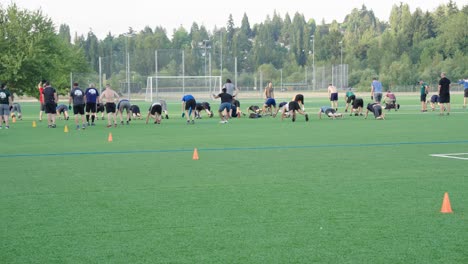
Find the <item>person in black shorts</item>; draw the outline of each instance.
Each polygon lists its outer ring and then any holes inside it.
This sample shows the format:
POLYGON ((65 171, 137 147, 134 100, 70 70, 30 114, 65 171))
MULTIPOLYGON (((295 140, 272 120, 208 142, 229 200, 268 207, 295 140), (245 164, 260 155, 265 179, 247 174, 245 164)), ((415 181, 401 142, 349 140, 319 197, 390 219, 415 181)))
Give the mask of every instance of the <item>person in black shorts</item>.
MULTIPOLYGON (((309 120, 308 114, 302 110, 299 104, 299 102, 294 100, 288 103, 289 112, 289 116, 293 117, 292 118, 292 122, 295 122, 296 120, 296 113, 300 113, 300 114, 305 116, 305 119, 307 123, 309 120)), ((282 121, 286 115, 285 111, 283 111, 282 116, 282 121)))
POLYGON ((231 103, 231 117, 237 118, 241 118, 242 115, 246 115, 242 113, 240 106, 240 102, 238 100, 234 99, 233 99, 231 103))
POLYGON ((441 73, 441 78, 439 81, 438 89, 439 97, 440 115, 444 115, 443 114, 445 110, 449 116, 451 108, 450 105, 450 91, 451 81, 447 78, 445 73, 441 73))
POLYGON ((351 109, 350 113, 351 112, 350 116, 354 115, 353 114, 354 112, 355 116, 362 115, 360 116, 364 115, 362 114, 364 102, 363 99, 358 97, 357 99, 356 97, 352 105, 351 109))
POLYGON ((304 95, 302 94, 297 94, 293 99, 293 101, 297 101, 299 104, 302 110, 304 110, 304 95))
POLYGON ((195 111, 196 105, 196 101, 194 97, 190 94, 186 94, 188 95, 184 95, 182 99, 182 108, 183 114, 182 112, 182 117, 186 117, 187 123, 188 124, 194 124, 194 117, 195 115, 192 116, 192 111, 195 111))
POLYGON ((366 120, 369 112, 369 111, 373 113, 376 120, 384 120, 385 118, 385 116, 381 105, 380 104, 380 103, 375 102, 374 103, 370 103, 367 105, 365 117, 366 120))
POLYGON ((102 93, 99 100, 102 102, 106 102, 105 106, 107 114, 108 114, 107 126, 108 128, 112 127, 112 119, 113 121, 114 127, 117 127, 116 108, 116 106, 115 101, 120 99, 118 94, 111 88, 110 84, 106 84, 106 88, 102 93))
POLYGON ((101 113, 101 120, 104 120, 105 119, 104 115, 105 109, 104 104, 100 103, 97 103, 96 108, 96 116, 99 113, 101 113))
POLYGON ((78 86, 78 83, 74 83, 73 88, 70 93, 69 100, 69 110, 71 109, 71 105, 73 101, 73 110, 75 119, 76 129, 79 130, 80 126, 78 120, 78 115, 82 116, 81 117, 82 123, 82 129, 86 129, 85 116, 85 94, 83 90, 78 86))
POLYGON ((142 118, 139 106, 137 105, 131 105, 130 108, 131 114, 132 112, 132 117, 135 119, 140 119, 142 118))
POLYGON ((213 113, 211 111, 211 107, 209 103, 207 102, 203 102, 201 103, 197 103, 195 109, 195 118, 197 119, 201 119, 201 112, 204 110, 211 119, 213 117, 213 113))
POLYGON ((99 103, 99 91, 95 88, 95 84, 91 83, 87 89, 85 91, 85 108, 87 125, 90 126, 88 125, 94 126, 95 124, 94 123, 96 118, 97 108, 97 103, 99 103), (90 122, 90 117, 91 119, 91 125, 90 122))
POLYGON ((162 107, 160 102, 156 102, 152 104, 149 109, 148 112, 146 119, 146 123, 147 125, 150 117, 150 116, 155 119, 154 123, 156 124, 160 124, 162 115, 162 107))
POLYGON ((55 123, 56 115, 56 110, 58 99, 58 95, 56 90, 51 85, 49 81, 46 81, 43 92, 44 98, 45 109, 45 113, 47 114, 48 123, 48 127, 51 128, 56 128, 56 121, 55 123))

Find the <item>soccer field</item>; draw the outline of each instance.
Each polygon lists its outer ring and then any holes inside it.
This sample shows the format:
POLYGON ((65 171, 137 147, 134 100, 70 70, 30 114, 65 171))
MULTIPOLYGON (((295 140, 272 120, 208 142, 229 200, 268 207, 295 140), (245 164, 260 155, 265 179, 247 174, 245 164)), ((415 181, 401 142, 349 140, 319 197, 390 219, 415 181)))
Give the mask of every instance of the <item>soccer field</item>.
MULTIPOLYGON (((170 119, 162 121, 161 125, 145 124, 143 120, 133 120, 131 124, 108 129, 104 120, 85 130, 74 130, 73 114, 68 121, 58 120, 56 129, 48 129, 46 122, 38 122, 35 129, 31 125, 38 115, 38 104, 23 103, 24 118, 11 125, 11 130, 1 130, 0 175, 0 263, 468 263, 468 226, 466 217, 468 201, 468 111, 461 108, 462 96, 454 96, 451 115, 439 116, 438 112, 420 113, 417 96, 407 96, 398 101, 403 107, 397 112, 388 112, 384 121, 346 115, 342 120, 318 119, 317 113, 320 106, 329 104, 325 98, 306 99, 306 109, 312 119, 307 123, 300 114, 296 122, 269 117, 254 119, 243 118, 231 120, 228 124, 220 124, 218 116, 196 120, 195 125, 186 125, 180 114, 180 102, 169 102, 170 119), (453 214, 440 214, 444 192, 449 193, 453 214), (199 160, 192 160, 194 148, 198 148, 199 160), (109 132, 114 140, 108 143, 109 132), (63 132, 66 124, 70 132, 63 132)), ((242 100, 242 111, 251 104, 262 105, 261 99, 242 100)), ((140 108, 145 116, 150 103, 139 102, 140 108)), ((210 101, 214 110, 220 101, 210 101)), ((344 109, 341 98, 340 111, 344 109)))

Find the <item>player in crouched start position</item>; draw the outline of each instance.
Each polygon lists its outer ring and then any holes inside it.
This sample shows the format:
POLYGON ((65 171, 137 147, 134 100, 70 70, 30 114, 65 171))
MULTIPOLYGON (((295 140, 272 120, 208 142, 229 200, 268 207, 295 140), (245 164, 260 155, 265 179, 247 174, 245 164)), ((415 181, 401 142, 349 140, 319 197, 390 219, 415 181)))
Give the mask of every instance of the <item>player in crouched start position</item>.
POLYGON ((155 120, 154 123, 155 124, 159 124, 161 123, 162 111, 162 107, 160 102, 156 102, 152 104, 149 109, 148 112, 146 119, 146 124, 148 124, 150 116, 155 120))
MULTIPOLYGON (((292 119, 292 123, 296 121, 296 113, 300 113, 300 114, 305 116, 305 121, 307 122, 309 121, 309 117, 307 113, 302 110, 298 101, 295 100, 288 103, 288 112, 292 119)), ((286 111, 283 111, 282 114, 282 121, 286 115, 286 111)))
POLYGON ((385 116, 381 106, 380 103, 375 102, 373 103, 369 103, 367 106, 365 117, 366 120, 369 112, 369 111, 373 113, 376 120, 384 120, 385 118, 385 116))
POLYGON ((211 107, 209 103, 207 102, 200 102, 202 103, 197 103, 195 109, 195 118, 197 119, 201 119, 201 112, 204 110, 211 119, 213 117, 213 113, 211 111, 211 107))

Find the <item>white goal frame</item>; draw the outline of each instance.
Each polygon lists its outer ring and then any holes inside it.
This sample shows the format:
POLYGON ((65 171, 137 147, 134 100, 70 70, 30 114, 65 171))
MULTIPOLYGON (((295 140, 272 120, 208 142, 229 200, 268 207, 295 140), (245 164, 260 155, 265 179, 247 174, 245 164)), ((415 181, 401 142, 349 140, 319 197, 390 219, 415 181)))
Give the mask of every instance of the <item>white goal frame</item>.
POLYGON ((178 81, 181 81, 181 86, 174 86, 164 87, 166 98, 171 94, 180 98, 182 94, 188 93, 198 95, 196 98, 200 97, 203 98, 209 98, 212 93, 216 93, 221 92, 222 86, 222 76, 148 76, 147 79, 147 84, 145 97, 145 101, 149 102, 153 101, 153 98, 159 98, 161 94, 160 89, 163 88, 159 85, 160 81, 158 80, 174 80, 174 84, 178 81), (199 82, 205 80, 205 85, 200 86, 196 86, 198 90, 202 89, 202 91, 192 91, 193 87, 190 85, 190 81, 195 82, 199 82), (175 91, 166 91, 170 89, 175 91))

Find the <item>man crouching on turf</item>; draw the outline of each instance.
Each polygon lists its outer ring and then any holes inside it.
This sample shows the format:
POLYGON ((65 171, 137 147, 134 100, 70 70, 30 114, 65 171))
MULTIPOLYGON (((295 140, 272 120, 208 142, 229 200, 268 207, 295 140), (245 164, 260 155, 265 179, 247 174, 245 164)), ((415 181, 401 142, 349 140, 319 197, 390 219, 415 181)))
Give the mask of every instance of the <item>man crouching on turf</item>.
POLYGON ((335 119, 338 117, 343 117, 343 115, 341 113, 337 113, 335 109, 331 107, 327 106, 322 106, 319 111, 318 114, 320 120, 323 113, 330 118, 335 119))
POLYGON ((211 111, 211 107, 209 103, 207 102, 203 102, 201 103, 197 103, 195 109, 195 118, 197 119, 201 119, 201 112, 204 111, 205 111, 210 118, 213 117, 213 113, 211 111))
POLYGON ((369 103, 367 106, 365 117, 366 120, 369 112, 370 110, 374 115, 375 119, 380 120, 384 120, 385 118, 385 116, 382 110, 382 106, 379 103, 375 102, 373 103, 369 103))
MULTIPOLYGON (((289 112, 289 116, 293 117, 292 118, 292 122, 295 122, 296 118, 296 114, 297 112, 305 116, 305 119, 307 123, 309 120, 308 114, 302 110, 300 106, 298 101, 292 101, 288 103, 289 112)), ((286 113, 284 110, 282 113, 282 121, 286 115, 286 113)))
POLYGON ((155 120, 154 123, 156 124, 160 124, 161 120, 162 107, 160 102, 156 102, 152 104, 149 109, 148 112, 146 119, 146 123, 147 125, 150 117, 150 116, 155 120))

